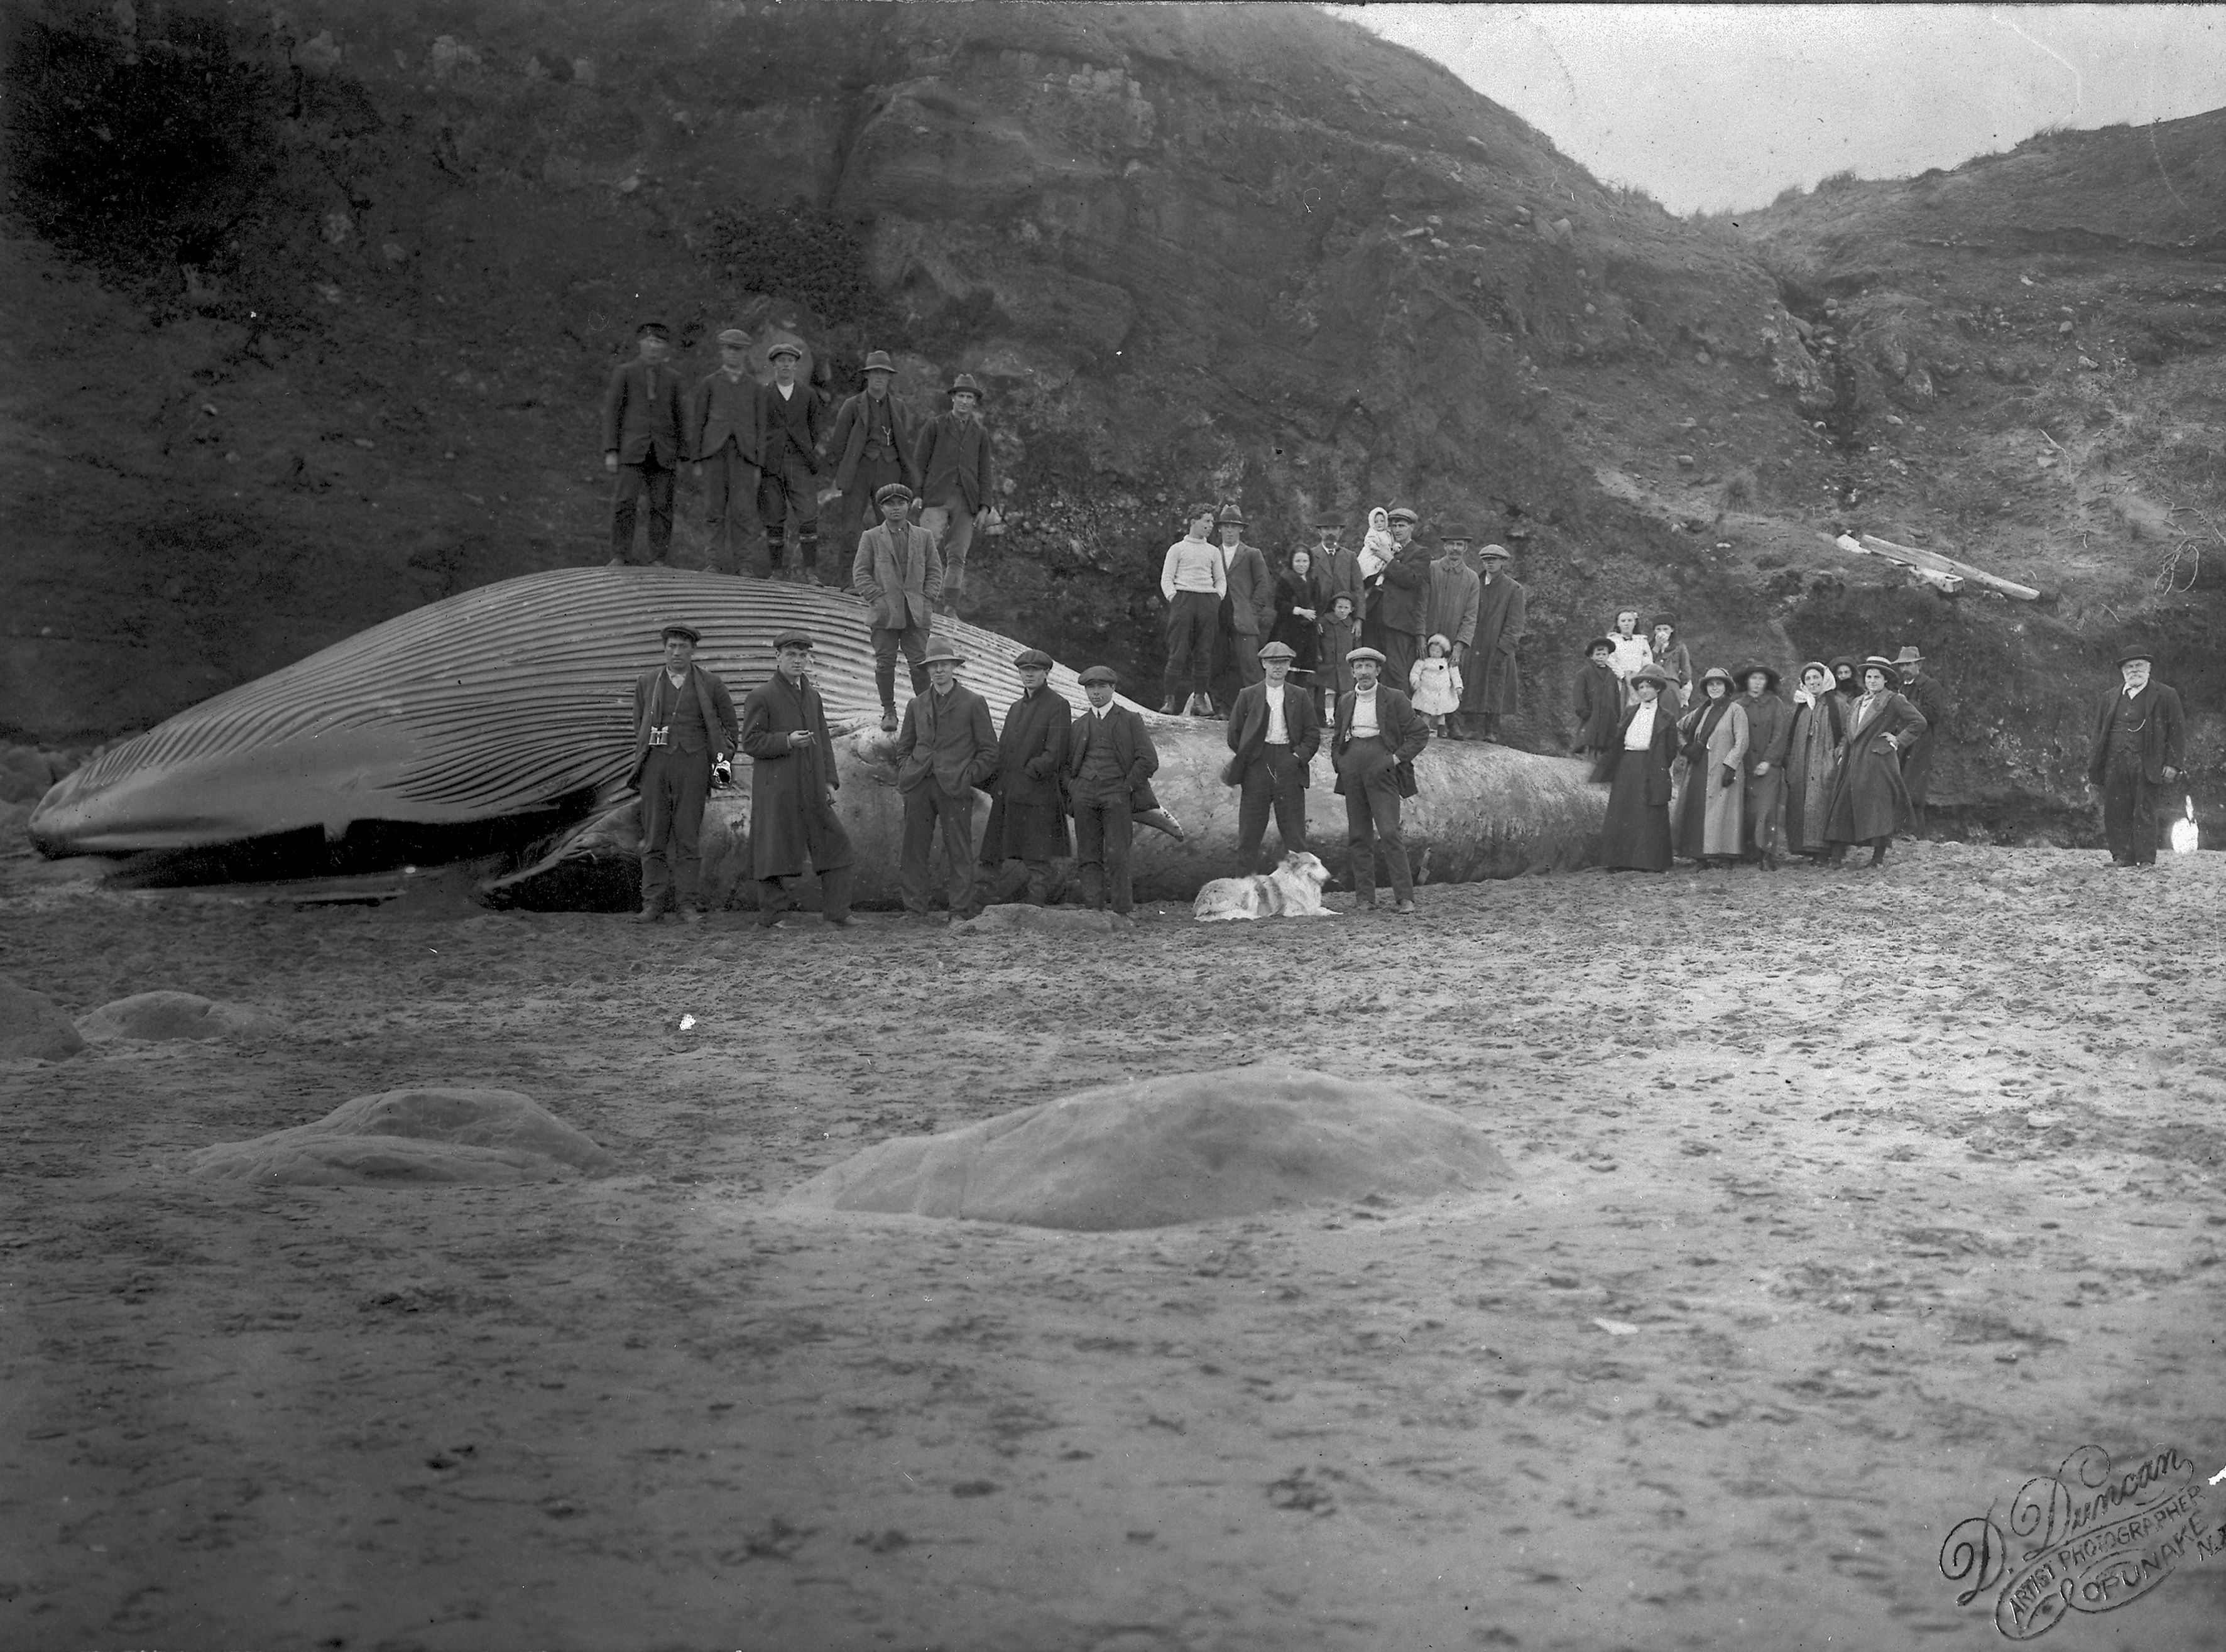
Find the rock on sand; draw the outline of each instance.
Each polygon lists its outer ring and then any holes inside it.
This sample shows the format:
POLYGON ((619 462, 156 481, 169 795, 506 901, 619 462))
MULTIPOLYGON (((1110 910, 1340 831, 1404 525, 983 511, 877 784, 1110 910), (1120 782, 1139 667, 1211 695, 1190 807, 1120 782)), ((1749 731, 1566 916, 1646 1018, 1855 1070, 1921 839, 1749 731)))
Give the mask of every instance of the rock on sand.
POLYGON ((262 1032, 277 1030, 276 1022, 251 1010, 180 991, 156 989, 107 1003, 80 1019, 76 1029, 90 1043, 124 1039, 155 1041, 211 1039, 232 1032, 262 1032))
POLYGON ((188 1172, 200 1179, 264 1184, 354 1185, 437 1183, 496 1185, 561 1179, 577 1172, 601 1172, 616 1165, 613 1155, 520 1093, 489 1089, 403 1089, 355 1097, 318 1121, 242 1142, 219 1144, 192 1154, 188 1172))
POLYGON ((63 1059, 84 1049, 84 1040, 67 1013, 43 994, 0 979, 0 1058, 63 1059))
POLYGON ((1356 1083, 1308 1071, 1251 1066, 1099 1087, 936 1136, 896 1138, 869 1148, 796 1188, 782 1203, 825 1210, 915 1214, 1093 1231, 1147 1228, 1384 1195, 1421 1197, 1472 1190, 1507 1179, 1507 1165, 1485 1136, 1460 1115, 1377 1083, 1356 1083))

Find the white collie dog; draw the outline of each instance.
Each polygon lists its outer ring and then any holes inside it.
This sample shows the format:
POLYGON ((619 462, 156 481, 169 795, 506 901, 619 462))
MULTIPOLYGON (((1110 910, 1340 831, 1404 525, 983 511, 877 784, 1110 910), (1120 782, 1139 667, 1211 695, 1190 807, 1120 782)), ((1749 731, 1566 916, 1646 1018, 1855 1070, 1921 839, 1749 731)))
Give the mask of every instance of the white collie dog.
POLYGON ((1338 914, 1323 907, 1321 892, 1332 875, 1317 856, 1307 851, 1289 852, 1273 872, 1248 877, 1218 879, 1205 885, 1195 899, 1193 913, 1196 921, 1250 920, 1273 915, 1333 918, 1338 914))

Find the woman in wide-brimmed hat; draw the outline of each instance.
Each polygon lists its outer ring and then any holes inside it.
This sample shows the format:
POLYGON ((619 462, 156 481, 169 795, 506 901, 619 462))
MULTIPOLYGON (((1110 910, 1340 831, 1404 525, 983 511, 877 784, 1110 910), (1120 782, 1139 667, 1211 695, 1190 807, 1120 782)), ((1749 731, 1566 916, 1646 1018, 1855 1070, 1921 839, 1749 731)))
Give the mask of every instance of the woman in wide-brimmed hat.
POLYGON ((1787 764, 1785 842, 1791 852, 1821 861, 1829 851, 1824 832, 1829 790, 1836 776, 1846 732, 1846 711, 1828 664, 1813 660, 1802 668, 1787 764))
POLYGON ((1908 814, 1909 801, 1900 767, 1901 753, 1927 728, 1925 718, 1898 689, 1899 678, 1892 661, 1873 655, 1861 664, 1862 692, 1850 709, 1842 762, 1827 804, 1824 836, 1830 846, 1830 865, 1842 865, 1849 847, 1867 842, 1873 848, 1869 867, 1883 865, 1893 834, 1908 814))
POLYGON ((1663 696, 1675 683, 1666 672, 1650 664, 1636 669, 1626 681, 1634 700, 1599 754, 1592 778, 1612 785, 1602 836, 1602 861, 1606 869, 1666 872, 1673 863, 1670 810, 1673 793, 1672 768, 1680 740, 1674 713, 1663 696))
POLYGON ((1701 868, 1737 859, 1740 852, 1745 798, 1745 759, 1750 740, 1747 716, 1734 697, 1732 675, 1722 667, 1713 667, 1702 676, 1699 686, 1701 697, 1682 720, 1682 753, 1686 764, 1682 790, 1676 809, 1677 853, 1697 862, 1701 868))

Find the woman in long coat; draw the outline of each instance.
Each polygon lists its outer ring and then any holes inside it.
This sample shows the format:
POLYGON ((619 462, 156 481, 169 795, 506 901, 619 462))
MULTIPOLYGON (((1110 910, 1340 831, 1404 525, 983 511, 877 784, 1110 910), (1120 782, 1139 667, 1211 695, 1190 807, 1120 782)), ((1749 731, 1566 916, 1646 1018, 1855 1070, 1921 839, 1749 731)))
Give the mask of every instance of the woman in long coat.
POLYGON ((1873 848, 1869 867, 1882 865, 1895 830, 1907 814, 1910 802, 1899 765, 1902 752, 1926 731, 1926 720, 1911 702, 1897 692, 1899 676, 1891 662, 1875 655, 1864 661, 1860 673, 1864 691, 1850 708, 1843 760, 1827 803, 1824 835, 1830 846, 1830 865, 1843 865, 1849 847, 1865 842, 1873 848))
POLYGON ((1823 834, 1829 790, 1835 777, 1846 728, 1845 714, 1829 667, 1820 662, 1809 662, 1802 668, 1801 687, 1786 766, 1786 800, 1785 841, 1790 851, 1821 860, 1828 850, 1823 834))
POLYGON ((1294 669, 1312 674, 1319 668, 1320 621, 1327 605, 1324 582, 1314 572, 1313 551, 1301 546, 1290 553, 1287 567, 1277 574, 1274 597, 1275 616, 1269 639, 1284 643, 1294 651, 1294 669))
POLYGON ((1703 697, 1681 722, 1686 769, 1683 789, 1676 810, 1676 851, 1705 868, 1719 860, 1735 861, 1741 852, 1745 795, 1745 759, 1750 737, 1746 715, 1733 696, 1730 673, 1716 666, 1703 675, 1700 687, 1703 697))
POLYGON ((1607 870, 1668 871, 1673 861, 1669 809, 1673 793, 1671 770, 1680 740, 1674 715, 1663 696, 1672 679, 1650 664, 1636 670, 1628 680, 1635 704, 1620 716, 1614 732, 1602 743, 1592 778, 1612 785, 1602 836, 1602 861, 1607 870))

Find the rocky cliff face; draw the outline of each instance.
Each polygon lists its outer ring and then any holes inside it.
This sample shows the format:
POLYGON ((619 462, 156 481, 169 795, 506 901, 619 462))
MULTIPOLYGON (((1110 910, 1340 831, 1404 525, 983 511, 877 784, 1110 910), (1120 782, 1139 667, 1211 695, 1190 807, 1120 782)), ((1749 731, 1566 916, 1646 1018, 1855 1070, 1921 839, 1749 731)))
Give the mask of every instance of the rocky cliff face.
MULTIPOLYGON (((1620 604, 1679 610, 1701 664, 1924 644, 1978 720, 1943 762, 1946 790, 1994 813, 2067 797, 2065 763, 2102 639, 2155 617, 2184 655, 2213 614, 2200 588, 2152 602, 2121 580, 2109 613, 1948 604, 1828 550, 1821 537, 1854 525, 1980 556, 2013 549, 1965 509, 1911 520, 1897 462, 1944 499, 1968 385, 1994 383, 1976 346, 1937 347, 1935 288, 1910 291, 1827 233, 1828 197, 1751 224, 1687 223, 1599 184, 1523 124, 1433 65, 1304 8, 629 4, 488 3, 445 8, 435 35, 414 7, 308 3, 265 15, 53 3, 18 18, 9 51, 11 191, 0 279, 10 310, 4 438, 24 459, 0 480, 17 554, 0 573, 0 721, 51 741, 120 733, 417 603, 499 576, 606 555, 595 398, 637 318, 664 315, 696 371, 721 326, 800 334, 827 388, 847 393, 866 348, 896 352, 902 393, 925 413, 951 371, 982 378, 1008 486, 1008 532, 976 550, 970 618, 1056 651, 1156 674, 1156 562, 1193 497, 1240 499, 1271 554, 1296 543, 1314 511, 1400 502, 1510 546, 1533 595, 1521 739, 1558 750, 1575 648, 1620 604), (2034 751, 2007 759, 1992 726, 2014 723, 2034 751)), ((2009 255, 1995 245, 1954 253, 1976 295, 1998 289, 2009 255)), ((1968 222, 1993 185, 1957 174, 1930 185, 1968 222)), ((2172 344, 2191 395, 2208 379, 2204 350, 2172 344)), ((700 543, 698 505, 683 481, 681 555, 700 543)), ((2175 269, 2216 249, 2172 245, 2175 269)))

